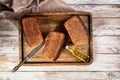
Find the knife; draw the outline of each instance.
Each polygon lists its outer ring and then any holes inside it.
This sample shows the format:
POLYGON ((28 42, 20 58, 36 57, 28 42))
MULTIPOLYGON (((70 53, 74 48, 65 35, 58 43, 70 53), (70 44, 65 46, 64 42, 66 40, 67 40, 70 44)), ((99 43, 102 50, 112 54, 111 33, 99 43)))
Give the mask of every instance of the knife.
POLYGON ((13 68, 12 72, 15 72, 16 71, 26 62, 34 55, 35 55, 35 53, 41 49, 45 42, 44 40, 43 42, 34 49, 25 57, 23 61, 21 61, 18 65, 13 68))

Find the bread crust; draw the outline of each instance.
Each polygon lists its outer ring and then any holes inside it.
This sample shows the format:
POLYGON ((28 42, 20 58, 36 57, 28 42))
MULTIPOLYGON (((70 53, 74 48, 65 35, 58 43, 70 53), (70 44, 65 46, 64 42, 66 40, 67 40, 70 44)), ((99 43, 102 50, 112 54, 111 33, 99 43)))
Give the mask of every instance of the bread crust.
POLYGON ((23 30, 26 40, 27 44, 31 47, 34 47, 40 44, 43 40, 42 34, 39 28, 41 26, 39 26, 35 17, 26 17, 28 18, 23 18, 22 21, 22 26, 23 30))
POLYGON ((61 49, 64 42, 64 37, 65 37, 63 33, 57 32, 50 32, 47 37, 46 40, 46 42, 43 50, 42 53, 43 56, 51 60, 51 61, 55 61, 59 55, 61 49))
POLYGON ((71 40, 72 40, 73 44, 78 46, 79 45, 88 45, 89 43, 89 42, 88 38, 89 40, 88 35, 87 30, 86 30, 84 25, 83 24, 81 19, 77 16, 74 16, 72 17, 65 22, 64 25, 66 29, 67 30, 71 40))

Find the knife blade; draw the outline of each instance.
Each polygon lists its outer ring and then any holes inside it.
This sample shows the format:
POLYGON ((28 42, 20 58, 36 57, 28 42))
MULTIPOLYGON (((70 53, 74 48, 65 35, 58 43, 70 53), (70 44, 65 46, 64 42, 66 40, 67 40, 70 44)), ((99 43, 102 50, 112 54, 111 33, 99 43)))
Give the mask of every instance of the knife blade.
POLYGON ((21 61, 18 65, 13 68, 12 72, 15 72, 16 71, 26 62, 34 55, 35 55, 35 53, 41 49, 45 42, 44 40, 43 42, 34 49, 25 57, 23 61, 21 61))

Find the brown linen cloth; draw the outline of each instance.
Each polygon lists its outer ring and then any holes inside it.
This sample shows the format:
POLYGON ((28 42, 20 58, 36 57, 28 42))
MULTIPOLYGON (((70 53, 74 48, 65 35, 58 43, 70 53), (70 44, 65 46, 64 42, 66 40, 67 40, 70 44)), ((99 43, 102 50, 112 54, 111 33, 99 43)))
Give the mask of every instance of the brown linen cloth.
POLYGON ((53 12, 60 11, 58 12, 63 11, 72 11, 74 10, 60 0, 14 0, 12 6, 11 6, 14 10, 16 12, 27 11, 28 10, 32 12, 53 12))
POLYGON ((57 12, 74 11, 73 9, 60 0, 1 0, 0 3, 0 27, 8 26, 9 27, 7 28, 12 27, 14 26, 19 27, 18 20, 20 14, 23 13, 39 12, 57 12), (12 25, 9 25, 10 24, 12 25))

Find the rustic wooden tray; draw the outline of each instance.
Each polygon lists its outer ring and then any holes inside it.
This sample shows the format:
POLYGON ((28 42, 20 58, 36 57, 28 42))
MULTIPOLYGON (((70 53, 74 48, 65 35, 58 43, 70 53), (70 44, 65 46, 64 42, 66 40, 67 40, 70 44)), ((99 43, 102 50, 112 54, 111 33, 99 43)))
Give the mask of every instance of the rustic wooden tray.
POLYGON ((92 17, 90 13, 86 12, 56 12, 54 13, 36 13, 26 14, 22 14, 20 17, 20 21, 19 19, 21 27, 19 29, 19 50, 20 60, 23 60, 26 55, 30 53, 33 49, 34 48, 30 48, 27 44, 22 30, 22 26, 21 22, 22 18, 26 17, 35 16, 37 17, 38 24, 39 24, 43 23, 42 24, 40 28, 42 33, 44 37, 51 31, 57 30, 63 32, 64 32, 64 29, 61 27, 63 27, 63 23, 68 19, 74 15, 75 15, 79 16, 82 20, 85 26, 86 27, 89 34, 89 52, 88 54, 90 57, 89 61, 86 63, 81 62, 81 61, 73 56, 70 52, 65 49, 62 49, 62 50, 59 57, 58 58, 55 62, 52 62, 41 56, 41 51, 39 51, 31 58, 26 62, 25 61, 25 65, 84 65, 82 64, 86 65, 91 64, 93 60, 93 47, 92 42, 93 44, 92 35, 92 17))

